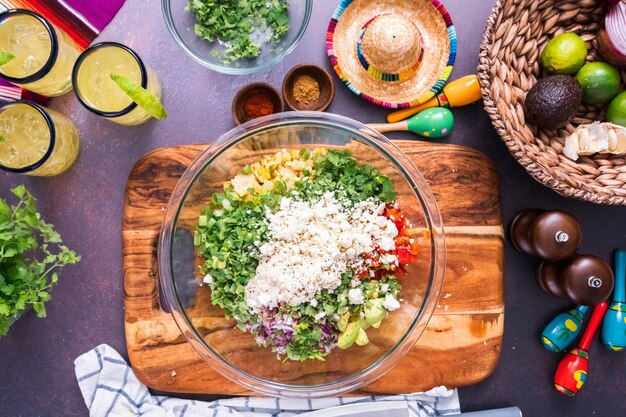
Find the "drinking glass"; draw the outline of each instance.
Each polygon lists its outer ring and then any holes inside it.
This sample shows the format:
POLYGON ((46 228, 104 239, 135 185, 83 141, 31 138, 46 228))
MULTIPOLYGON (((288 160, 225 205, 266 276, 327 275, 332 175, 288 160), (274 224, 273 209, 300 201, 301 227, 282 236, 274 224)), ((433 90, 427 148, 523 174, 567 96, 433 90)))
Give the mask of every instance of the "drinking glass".
POLYGON ((11 54, 16 57, 0 67, 0 76, 10 82, 36 93, 47 96, 60 96, 72 89, 71 77, 72 69, 80 53, 79 47, 65 32, 55 27, 44 18, 31 10, 13 9, 0 13, 0 50, 11 54))
POLYGON ((103 42, 92 46, 83 52, 79 57, 74 68, 72 78, 75 93, 78 99, 88 110, 113 122, 124 125, 140 125, 152 117, 128 97, 111 78, 111 74, 121 75, 131 80, 146 89, 160 101, 161 95, 161 86, 155 72, 144 64, 140 57, 130 48, 122 44, 111 42, 103 42))
POLYGON ((10 172, 19 173, 35 176, 54 176, 62 173, 71 167, 79 154, 79 135, 75 126, 68 118, 56 111, 45 108, 35 103, 20 100, 0 106, 0 169, 10 172))

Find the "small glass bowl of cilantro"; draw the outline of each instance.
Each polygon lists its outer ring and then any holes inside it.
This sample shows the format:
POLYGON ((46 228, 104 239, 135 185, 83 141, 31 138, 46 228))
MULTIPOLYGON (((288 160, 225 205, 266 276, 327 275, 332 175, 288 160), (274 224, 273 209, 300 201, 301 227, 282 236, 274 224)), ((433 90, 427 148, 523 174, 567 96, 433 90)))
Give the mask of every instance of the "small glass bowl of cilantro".
MULTIPOLYGON (((222 136, 194 160, 179 180, 165 211, 158 252, 160 285, 163 305, 168 308, 188 342, 213 369, 243 386, 268 396, 317 397, 342 394, 371 382, 395 365, 420 337, 435 309, 444 278, 445 244, 440 214, 429 185, 406 155, 382 135, 346 117, 316 112, 290 112, 248 122, 222 136), (283 255, 294 262, 280 262, 283 269, 309 275, 277 240, 283 220, 289 219, 292 204, 295 216, 312 216, 313 206, 328 213, 336 226, 342 214, 357 213, 357 207, 374 207, 380 212, 370 220, 386 230, 395 229, 397 237, 365 253, 364 264, 351 264, 351 270, 341 276, 341 283, 329 290, 323 288, 311 299, 311 286, 283 287, 293 301, 303 297, 310 300, 296 306, 274 305, 265 297, 273 292, 268 286, 252 284, 263 252, 275 254, 264 258, 269 263, 283 255), (268 208, 276 217, 269 222, 268 208), (397 257, 397 263, 389 260, 390 254, 397 257)), ((339 238, 323 247, 323 229, 313 225, 309 232, 303 230, 303 248, 318 238, 315 248, 325 253, 337 246, 348 247, 339 238)), ((299 222, 291 221, 284 227, 296 227, 299 222)), ((370 228, 362 229, 368 241, 370 228)))
POLYGON ((248 74, 269 69, 278 63, 297 46, 308 25, 312 11, 313 0, 162 0, 162 8, 168 29, 179 45, 195 60, 209 69, 228 74, 248 74))

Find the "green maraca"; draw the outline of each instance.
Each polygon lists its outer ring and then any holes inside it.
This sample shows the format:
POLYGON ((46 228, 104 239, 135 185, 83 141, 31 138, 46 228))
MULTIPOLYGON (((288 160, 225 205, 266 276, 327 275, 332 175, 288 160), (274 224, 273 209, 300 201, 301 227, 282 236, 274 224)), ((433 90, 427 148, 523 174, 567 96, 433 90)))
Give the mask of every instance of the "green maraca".
POLYGON ((381 133, 395 131, 410 131, 424 137, 431 138, 439 138, 447 136, 452 130, 454 123, 454 118, 451 111, 442 107, 436 107, 427 109, 406 120, 397 123, 381 124, 368 124, 367 126, 381 133))

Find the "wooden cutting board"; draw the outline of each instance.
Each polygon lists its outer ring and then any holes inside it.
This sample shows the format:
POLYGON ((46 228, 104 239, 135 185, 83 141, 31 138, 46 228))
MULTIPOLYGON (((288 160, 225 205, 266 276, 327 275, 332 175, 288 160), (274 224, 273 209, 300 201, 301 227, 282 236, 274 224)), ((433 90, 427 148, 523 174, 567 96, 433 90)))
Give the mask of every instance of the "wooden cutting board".
MULTIPOLYGON (((440 385, 455 387, 476 383, 490 375, 498 363, 501 347, 504 319, 503 266, 503 231, 498 177, 492 162, 480 152, 461 146, 411 141, 394 141, 411 158, 430 184, 439 206, 444 223, 447 251, 447 264, 443 291, 436 310, 426 330, 413 349, 397 366, 377 380, 353 394, 407 393, 424 390, 440 385)), ((157 268, 157 244, 164 210, 174 187, 186 168, 208 145, 190 145, 155 150, 139 161, 130 174, 126 191, 123 230, 124 287, 125 291, 125 330, 129 357, 135 374, 146 385, 159 391, 232 395, 255 395, 220 375, 203 361, 181 334, 170 314, 160 308, 157 268)))

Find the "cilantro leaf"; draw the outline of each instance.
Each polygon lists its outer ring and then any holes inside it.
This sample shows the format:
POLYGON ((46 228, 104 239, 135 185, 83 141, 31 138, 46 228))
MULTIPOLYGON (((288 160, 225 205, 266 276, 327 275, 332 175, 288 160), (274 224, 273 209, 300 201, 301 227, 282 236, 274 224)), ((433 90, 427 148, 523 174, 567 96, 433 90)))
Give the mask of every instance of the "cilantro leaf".
POLYGON ((287 0, 244 0, 189 0, 185 10, 192 13, 195 17, 194 33, 199 37, 211 42, 219 41, 228 47, 221 53, 215 50, 211 51, 212 56, 222 59, 225 64, 242 59, 253 59, 261 54, 261 45, 253 40, 253 35, 259 34, 264 35, 265 41, 279 42, 288 32, 290 25, 287 0))
POLYGON ((39 317, 46 317, 45 303, 51 299, 50 290, 57 281, 59 272, 64 266, 79 262, 81 258, 77 254, 61 244, 61 238, 51 224, 45 222, 37 210, 35 198, 24 188, 21 184, 10 191, 19 201, 11 207, 5 199, 0 198, 0 336, 6 335, 10 327, 29 307, 33 308, 39 317))

